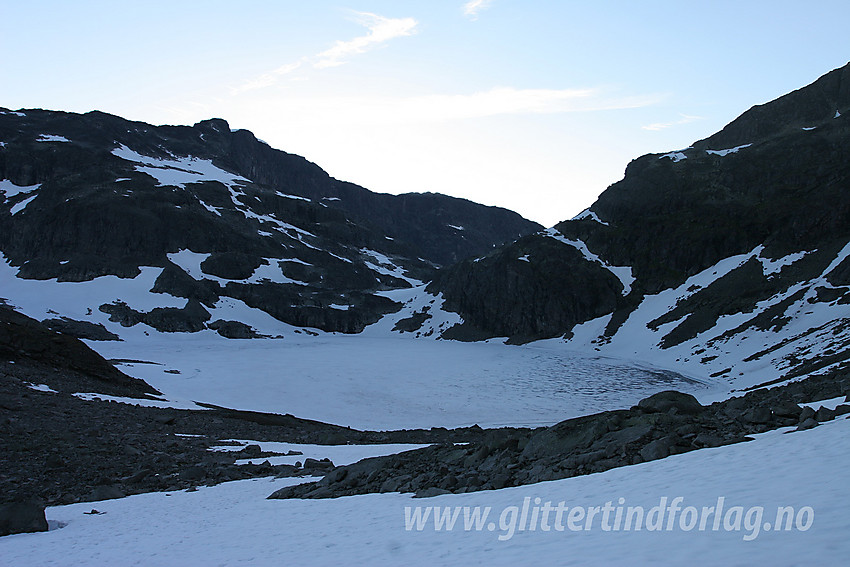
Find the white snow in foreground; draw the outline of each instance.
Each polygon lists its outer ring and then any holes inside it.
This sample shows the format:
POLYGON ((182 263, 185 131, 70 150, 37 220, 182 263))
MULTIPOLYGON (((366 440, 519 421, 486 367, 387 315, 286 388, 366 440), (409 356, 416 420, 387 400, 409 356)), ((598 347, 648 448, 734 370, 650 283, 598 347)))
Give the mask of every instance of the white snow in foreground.
POLYGON ((818 127, 803 127, 802 130, 807 131, 811 131, 817 128, 818 127))
POLYGON ((706 153, 720 156, 722 157, 727 155, 736 153, 740 150, 751 146, 754 144, 750 143, 749 144, 741 145, 733 148, 717 150, 706 150, 706 153))
POLYGON ((584 241, 568 239, 555 228, 549 228, 541 233, 578 249, 588 261, 597 263, 610 272, 619 279, 623 287, 622 295, 627 295, 631 292, 631 287, 635 280, 631 267, 613 266, 604 261, 597 255, 591 252, 584 241))
POLYGON ((850 420, 840 419, 807 431, 784 434, 778 431, 757 436, 755 441, 689 453, 592 475, 494 491, 413 500, 408 494, 377 494, 321 500, 266 500, 271 492, 300 481, 295 479, 258 479, 233 482, 192 492, 154 493, 114 500, 47 508, 46 515, 53 529, 45 533, 0 537, 0 557, 5 564, 50 566, 153 565, 163 566, 250 565, 368 565, 372 566, 421 565, 763 565, 845 564, 849 553, 850 499, 844 479, 850 462, 850 420), (641 506, 647 515, 666 498, 661 530, 624 530, 603 531, 602 513, 596 513, 587 530, 587 507, 619 506, 620 497, 624 508, 641 506), (460 506, 455 528, 435 530, 432 513, 421 530, 405 528, 405 507, 440 507, 441 515, 460 506), (541 508, 546 502, 582 511, 570 529, 568 510, 558 532, 551 512, 544 532, 542 513, 532 514, 537 497, 541 508), (714 531, 714 516, 707 517, 706 529, 683 530, 692 514, 713 506, 723 497, 723 520, 714 531), (463 507, 491 509, 480 530, 464 528, 463 507), (790 531, 775 529, 776 510, 781 506, 794 507, 790 531), (530 505, 525 524, 538 529, 521 531, 519 513, 527 498, 530 505), (669 506, 678 496, 683 499, 668 532, 669 506), (94 507, 103 514, 87 515, 94 507))
POLYGON ((46 134, 42 134, 35 141, 42 142, 64 142, 66 143, 71 141, 63 136, 58 135, 46 134))
POLYGON ((837 109, 834 116, 835 120, 841 116, 841 114, 837 109))
POLYGON ((186 335, 127 336, 123 342, 87 342, 107 359, 137 358, 159 364, 121 365, 122 372, 145 380, 170 400, 178 403, 205 402, 237 409, 282 413, 362 429, 390 429, 440 426, 451 427, 465 426, 542 425, 593 412, 630 406, 655 392, 671 388, 698 393, 706 389, 706 385, 654 367, 630 361, 582 354, 565 350, 562 345, 510 346, 499 343, 466 343, 369 336, 324 334, 314 337, 288 332, 283 340, 227 340, 211 332, 186 335), (178 369, 180 374, 167 373, 167 369, 178 369))

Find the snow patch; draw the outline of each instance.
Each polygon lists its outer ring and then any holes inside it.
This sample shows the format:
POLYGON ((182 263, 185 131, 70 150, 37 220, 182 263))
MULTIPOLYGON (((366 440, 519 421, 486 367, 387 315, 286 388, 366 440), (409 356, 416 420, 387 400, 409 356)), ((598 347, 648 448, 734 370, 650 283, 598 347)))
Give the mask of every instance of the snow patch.
POLYGON ((4 193, 6 201, 7 200, 21 194, 26 194, 38 190, 41 186, 41 184, 36 184, 28 186, 20 186, 16 185, 10 181, 5 179, 0 181, 0 193, 4 193))
POLYGON ((570 220, 582 220, 587 219, 592 220, 606 226, 610 225, 606 222, 602 221, 595 212, 591 211, 591 209, 587 208, 577 215, 570 220))
POLYGON ((706 153, 714 155, 717 155, 722 157, 727 155, 737 153, 739 150, 750 147, 754 144, 750 143, 749 144, 741 145, 733 148, 718 150, 706 150, 706 153))
POLYGON ((518 258, 518 260, 528 262, 530 263, 529 255, 527 254, 524 255, 518 258))
POLYGON ((250 180, 238 175, 224 170, 214 165, 211 160, 198 158, 190 156, 171 159, 159 158, 143 155, 122 144, 111 152, 115 156, 135 164, 136 170, 149 175, 157 180, 158 186, 173 186, 184 188, 188 184, 209 181, 217 181, 231 188, 240 184, 251 183, 250 180))
POLYGON ((288 194, 283 193, 279 191, 276 191, 275 194, 280 197, 285 198, 296 200, 300 200, 304 201, 311 202, 311 199, 300 196, 288 194))
POLYGON ((25 208, 37 197, 37 194, 34 194, 27 197, 23 200, 15 204, 11 209, 11 214, 15 215, 26 209, 25 208))
POLYGON ((360 252, 365 255, 370 256, 375 262, 367 260, 364 262, 369 269, 379 274, 390 276, 406 281, 413 286, 417 286, 423 283, 423 282, 407 276, 403 268, 397 265, 386 255, 376 251, 361 247, 360 252))
POLYGON ((100 400, 101 401, 108 401, 142 407, 149 407, 194 410, 202 410, 209 409, 191 402, 186 401, 180 402, 165 400, 144 399, 136 398, 111 396, 99 393, 75 393, 74 396, 83 400, 88 401, 100 400))
POLYGON ((545 230, 539 233, 574 247, 579 250, 588 261, 597 263, 617 277, 620 281, 623 287, 622 295, 627 295, 631 292, 631 287, 635 280, 632 274, 631 267, 624 267, 612 266, 591 252, 583 241, 577 240, 572 240, 567 238, 553 227, 545 230))
POLYGON ((26 383, 28 388, 37 391, 51 393, 59 393, 45 384, 40 384, 26 383))
POLYGON ((684 160, 688 158, 682 151, 675 151, 663 155, 658 158, 660 159, 669 158, 675 163, 684 160))
POLYGON ((64 143, 70 142, 70 140, 62 136, 49 134, 42 134, 35 140, 38 142, 66 142, 64 143))
POLYGON ((806 403, 798 404, 805 407, 809 407, 816 411, 821 407, 831 410, 835 410, 837 406, 847 404, 846 397, 844 396, 840 396, 834 398, 806 403))
POLYGON ((756 250, 758 254, 757 258, 761 263, 763 267, 763 272, 765 276, 769 276, 781 271, 781 269, 796 262, 805 256, 810 252, 804 251, 790 254, 784 257, 777 259, 771 259, 762 257, 760 254, 764 247, 760 247, 756 250))

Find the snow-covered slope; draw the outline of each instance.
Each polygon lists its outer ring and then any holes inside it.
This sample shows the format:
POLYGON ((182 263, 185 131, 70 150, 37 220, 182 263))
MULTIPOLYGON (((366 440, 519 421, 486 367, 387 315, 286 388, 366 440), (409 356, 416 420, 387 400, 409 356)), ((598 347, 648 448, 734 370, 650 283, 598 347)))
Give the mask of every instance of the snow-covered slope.
POLYGON ((0 537, 0 561, 10 564, 67 565, 276 565, 284 562, 302 565, 518 565, 530 563, 552 565, 633 565, 640 564, 761 565, 844 564, 848 552, 846 498, 843 483, 821 481, 845 477, 850 453, 850 419, 840 419, 808 431, 785 434, 781 430, 761 435, 753 442, 698 451, 597 474, 515 488, 415 500, 408 494, 378 494, 321 500, 265 500, 271 492, 293 483, 293 479, 257 479, 201 488, 193 492, 155 493, 95 503, 100 514, 91 514, 92 503, 47 508, 51 532, 0 537), (489 508, 486 519, 464 529, 464 516, 477 510, 482 514, 489 508), (628 507, 643 509, 640 531, 633 515, 629 530, 625 520, 628 507), (569 509, 558 519, 555 511, 541 512, 547 501, 553 510, 561 503, 569 509), (458 517, 452 529, 447 529, 445 514, 458 517), (416 507, 420 518, 429 515, 417 528, 416 507))

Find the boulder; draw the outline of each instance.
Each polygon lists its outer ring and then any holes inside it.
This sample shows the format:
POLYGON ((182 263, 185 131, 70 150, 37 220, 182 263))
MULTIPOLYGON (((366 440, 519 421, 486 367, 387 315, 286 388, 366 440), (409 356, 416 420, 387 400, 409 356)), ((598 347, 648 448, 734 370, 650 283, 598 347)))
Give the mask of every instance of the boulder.
POLYGON ((48 523, 45 516, 45 507, 35 500, 24 500, 26 501, 16 502, 0 505, 0 536, 22 533, 30 533, 48 531, 48 523))
POLYGON ((638 407, 648 412, 655 412, 664 413, 675 411, 675 413, 692 415, 702 412, 704 408, 693 395, 671 390, 660 392, 642 400, 638 403, 638 407))
POLYGON ((450 494, 450 491, 441 488, 435 487, 430 487, 418 491, 415 493, 414 498, 428 498, 432 497, 446 494, 450 494))
POLYGON ((114 485, 104 485, 94 488, 84 500, 89 502, 113 499, 124 498, 126 495, 120 488, 114 485))

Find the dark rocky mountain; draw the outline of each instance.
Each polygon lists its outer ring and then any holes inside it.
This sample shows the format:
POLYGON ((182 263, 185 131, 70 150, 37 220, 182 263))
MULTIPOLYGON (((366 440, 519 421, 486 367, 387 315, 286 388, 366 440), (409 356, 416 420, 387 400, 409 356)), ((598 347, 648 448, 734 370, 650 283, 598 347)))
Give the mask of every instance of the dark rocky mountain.
MULTIPOLYGON (((628 319, 644 321, 638 326, 644 337, 632 351, 680 346, 700 336, 701 349, 765 330, 778 332, 813 305, 837 307, 828 318, 798 331, 843 320, 842 306, 850 302, 850 264, 844 248, 850 236, 850 64, 825 75, 812 84, 769 103, 753 107, 716 134, 681 151, 643 156, 630 163, 622 180, 608 188, 586 212, 549 230, 526 236, 483 257, 466 260, 440 271, 428 290, 445 294, 447 308, 459 312, 466 323, 449 330, 444 336, 470 339, 505 335, 519 342, 562 335, 569 339, 577 325, 594 320, 600 328, 584 344, 597 348, 612 342, 628 319), (730 329, 721 321, 742 313, 748 314, 730 329), (664 290, 676 290, 677 297, 668 305, 664 290), (726 270, 720 262, 735 257, 735 265, 726 270), (696 275, 709 269, 715 272, 695 280, 696 275)), ((848 339, 838 330, 823 351, 838 350, 848 339)), ((684 351, 672 358, 686 358, 684 351)))
POLYGON ((207 120, 192 127, 147 125, 94 111, 85 115, 40 110, 0 111, 0 250, 22 278, 85 282, 104 275, 135 278, 143 265, 163 268, 152 291, 186 299, 185 306, 139 311, 119 301, 101 309, 126 326, 142 322, 163 331, 196 331, 210 326, 226 336, 249 337, 256 333, 239 322, 212 318, 208 311, 222 296, 237 299, 289 324, 353 333, 400 306, 375 292, 406 287, 430 277, 435 267, 487 251, 541 227, 509 211, 436 194, 383 195, 334 179, 304 158, 273 149, 244 130, 232 131, 223 119, 207 120), (199 272, 189 275, 181 252, 201 262, 199 272))

